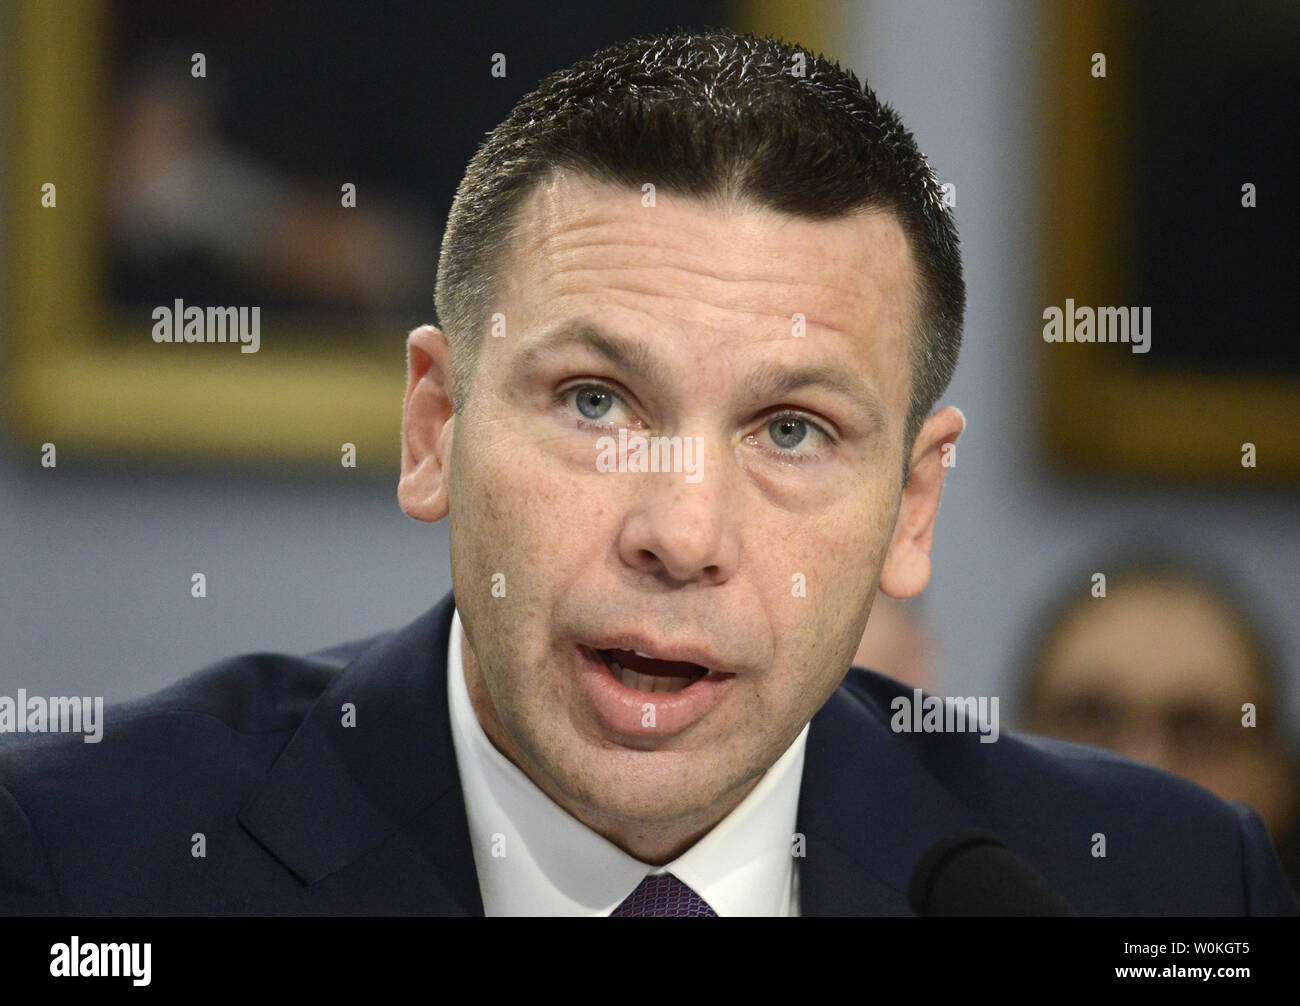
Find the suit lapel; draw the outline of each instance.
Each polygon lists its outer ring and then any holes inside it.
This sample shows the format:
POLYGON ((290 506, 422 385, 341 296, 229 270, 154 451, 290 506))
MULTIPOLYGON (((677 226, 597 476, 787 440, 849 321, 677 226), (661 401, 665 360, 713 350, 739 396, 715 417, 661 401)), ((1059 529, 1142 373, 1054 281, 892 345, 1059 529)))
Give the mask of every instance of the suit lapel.
POLYGON ((917 759, 918 748, 889 730, 888 696, 901 687, 883 677, 855 670, 812 720, 805 757, 797 830, 806 837, 805 857, 800 864, 801 915, 911 915, 907 888, 916 862, 933 843, 956 830, 983 826, 975 814, 932 776, 917 759))
POLYGON ((455 599, 449 592, 437 606, 403 629, 383 637, 356 656, 317 701, 271 769, 266 785, 238 817, 245 830, 307 886, 326 880, 347 889, 346 868, 367 859, 367 865, 354 871, 369 905, 385 897, 375 883, 392 883, 391 904, 409 908, 417 891, 419 908, 430 914, 483 915, 452 741, 447 701, 446 654, 455 599), (344 705, 355 708, 355 726, 343 726, 344 705))

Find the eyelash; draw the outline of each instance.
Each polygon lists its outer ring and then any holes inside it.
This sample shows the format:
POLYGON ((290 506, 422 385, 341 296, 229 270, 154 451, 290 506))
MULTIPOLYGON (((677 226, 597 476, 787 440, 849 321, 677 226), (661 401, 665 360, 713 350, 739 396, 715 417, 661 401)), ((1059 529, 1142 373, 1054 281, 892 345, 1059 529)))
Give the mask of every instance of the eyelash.
MULTIPOLYGON (((589 381, 567 387, 556 394, 555 405, 567 409, 574 393, 584 390, 598 390, 611 395, 627 408, 627 402, 615 389, 606 384, 589 381)), ((801 412, 786 411, 773 414, 765 419, 765 426, 782 419, 794 419, 805 423, 824 437, 828 448, 836 446, 838 442, 823 426, 801 412)), ((817 453, 800 453, 762 446, 763 452, 783 463, 803 464, 820 459, 817 453)), ((602 423, 590 420, 580 415, 573 415, 572 420, 578 428, 596 431, 607 431, 615 427, 614 423, 602 423)))

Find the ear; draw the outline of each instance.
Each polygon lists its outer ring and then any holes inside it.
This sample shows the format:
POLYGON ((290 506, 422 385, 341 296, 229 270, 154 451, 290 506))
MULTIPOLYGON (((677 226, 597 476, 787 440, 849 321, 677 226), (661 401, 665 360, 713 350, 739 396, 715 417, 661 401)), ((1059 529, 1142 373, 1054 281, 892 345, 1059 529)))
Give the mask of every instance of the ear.
POLYGON ((930 553, 944 479, 955 455, 953 446, 965 427, 965 417, 957 408, 949 406, 933 414, 925 421, 914 442, 908 480, 904 488, 894 532, 879 581, 880 590, 890 597, 901 600, 916 596, 926 587, 931 574, 930 553))
POLYGON ((398 489, 399 504, 405 513, 418 520, 433 522, 447 515, 449 508, 449 465, 455 416, 452 407, 452 375, 448 340, 438 328, 426 325, 411 331, 407 344, 407 380, 403 410, 401 472, 398 489))

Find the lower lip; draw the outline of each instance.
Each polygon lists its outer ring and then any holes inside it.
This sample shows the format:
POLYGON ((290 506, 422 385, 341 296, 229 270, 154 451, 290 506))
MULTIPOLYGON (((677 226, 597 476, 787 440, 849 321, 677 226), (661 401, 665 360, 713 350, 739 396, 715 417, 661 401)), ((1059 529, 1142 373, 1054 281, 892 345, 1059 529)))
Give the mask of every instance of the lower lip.
POLYGON ((595 651, 581 644, 577 649, 580 681, 587 698, 604 724, 617 733, 644 738, 670 736, 680 732, 700 720, 719 702, 734 674, 712 675, 696 680, 681 691, 648 693, 625 686, 595 651))

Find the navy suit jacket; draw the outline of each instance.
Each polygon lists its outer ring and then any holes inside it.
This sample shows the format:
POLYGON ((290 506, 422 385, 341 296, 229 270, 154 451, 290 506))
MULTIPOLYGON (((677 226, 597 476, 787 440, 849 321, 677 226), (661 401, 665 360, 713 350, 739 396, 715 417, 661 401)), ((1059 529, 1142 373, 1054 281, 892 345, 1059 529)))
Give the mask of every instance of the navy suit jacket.
MULTIPOLYGON (((450 731, 445 669, 453 602, 451 594, 407 627, 306 657, 259 654, 225 660, 147 698, 107 710, 102 741, 87 745, 79 734, 0 736, 0 914, 398 914, 479 915, 483 912, 450 731), (344 703, 355 706, 355 727, 342 726, 344 703)), ((994 832, 1084 914, 1295 914, 1296 902, 1257 814, 1166 774, 1091 748, 1004 732, 995 743, 982 744, 975 733, 898 734, 890 730, 890 699, 911 689, 888 678, 855 668, 811 722, 796 827, 806 840, 799 871, 802 915, 910 914, 906 893, 914 864, 933 842, 959 829, 982 828, 994 832), (1097 833, 1105 835, 1105 858, 1092 855, 1097 833)))

